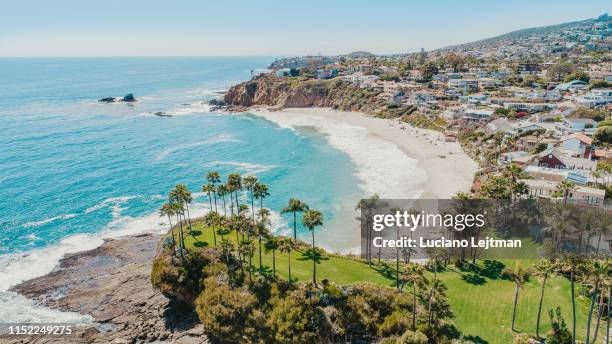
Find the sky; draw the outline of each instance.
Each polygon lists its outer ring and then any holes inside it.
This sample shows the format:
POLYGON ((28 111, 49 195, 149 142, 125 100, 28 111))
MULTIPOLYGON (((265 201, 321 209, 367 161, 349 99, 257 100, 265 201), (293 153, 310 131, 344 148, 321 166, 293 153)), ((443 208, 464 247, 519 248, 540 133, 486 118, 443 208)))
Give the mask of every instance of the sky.
POLYGON ((0 3, 0 57, 105 56, 289 56, 311 54, 340 54, 360 50, 381 54, 415 52, 422 48, 429 50, 451 45, 469 42, 524 28, 548 25, 596 17, 609 10, 610 2, 595 0, 558 0, 554 1, 522 0, 431 0, 425 1, 395 0, 325 0, 278 1, 274 0, 111 0, 99 1, 77 0, 15 0, 0 3))

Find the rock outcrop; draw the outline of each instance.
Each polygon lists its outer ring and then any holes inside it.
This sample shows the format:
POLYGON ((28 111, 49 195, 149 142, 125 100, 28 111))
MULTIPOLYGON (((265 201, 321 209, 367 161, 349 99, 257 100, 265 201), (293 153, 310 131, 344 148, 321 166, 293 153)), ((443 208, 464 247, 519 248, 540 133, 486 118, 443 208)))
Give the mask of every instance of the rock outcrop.
POLYGON ((151 235, 142 235, 115 240, 110 240, 96 249, 67 256, 61 262, 60 266, 48 275, 25 282, 13 288, 13 291, 20 293, 42 305, 56 309, 92 315, 96 323, 89 326, 80 327, 69 336, 28 336, 0 337, 0 343, 104 343, 141 343, 159 341, 166 341, 174 343, 207 343, 208 339, 193 309, 180 303, 171 301, 152 287, 150 279, 151 264, 160 237, 151 235))
POLYGON ((268 76, 255 79, 235 85, 226 93, 223 99, 224 103, 239 109, 244 109, 255 106, 262 106, 282 108, 328 107, 346 111, 360 111, 374 114, 381 109, 386 107, 386 103, 379 101, 376 96, 381 92, 357 87, 351 83, 339 79, 323 80, 292 78, 279 78, 268 76))

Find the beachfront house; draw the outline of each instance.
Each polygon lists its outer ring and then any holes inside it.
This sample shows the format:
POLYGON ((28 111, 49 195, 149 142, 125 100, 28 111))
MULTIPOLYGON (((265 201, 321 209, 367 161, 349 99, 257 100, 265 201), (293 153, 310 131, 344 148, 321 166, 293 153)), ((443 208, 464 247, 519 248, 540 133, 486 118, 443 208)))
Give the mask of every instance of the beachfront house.
POLYGON ((464 115, 461 119, 467 122, 479 122, 488 121, 493 113, 493 111, 492 110, 480 109, 467 109, 464 111, 464 115))
MULTIPOLYGON (((597 206, 604 206, 605 190, 582 186, 577 186, 575 190, 569 192, 567 200, 572 203, 583 204, 597 206)), ((529 194, 534 197, 543 198, 562 198, 558 191, 559 182, 554 181, 529 179, 520 180, 527 185, 529 189, 529 194)))

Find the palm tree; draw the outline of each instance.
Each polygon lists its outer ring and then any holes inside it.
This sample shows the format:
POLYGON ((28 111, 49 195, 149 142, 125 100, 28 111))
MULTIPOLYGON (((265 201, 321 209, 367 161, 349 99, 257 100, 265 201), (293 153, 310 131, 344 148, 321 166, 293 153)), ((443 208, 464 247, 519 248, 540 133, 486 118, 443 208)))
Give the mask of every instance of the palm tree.
POLYGON ((522 287, 526 281, 529 275, 528 270, 523 267, 521 263, 517 263, 514 268, 505 268, 503 272, 504 275, 511 279, 515 282, 515 293, 513 310, 512 315, 512 319, 511 330, 514 331, 515 323, 516 309, 518 301, 519 291, 522 287))
POLYGON ((172 222, 171 217, 175 215, 175 207, 171 204, 173 203, 167 203, 163 204, 159 211, 160 217, 167 216, 169 223, 169 232, 171 236, 172 242, 172 249, 173 251, 172 253, 173 257, 176 252, 176 243, 173 231, 172 230, 172 222))
POLYGON ((227 178, 227 184, 230 190, 231 190, 230 195, 230 199, 231 201, 232 192, 233 192, 235 200, 235 206, 237 210, 239 206, 238 201, 238 193, 242 188, 243 187, 242 183, 242 179, 239 173, 230 173, 227 178))
POLYGON ((560 269, 565 272, 570 274, 570 285, 572 308, 572 330, 573 342, 576 343, 576 314, 575 291, 575 282, 576 274, 579 270, 583 261, 578 256, 574 255, 565 255, 559 263, 560 265, 560 269))
POLYGON ((183 226, 183 221, 181 218, 184 209, 182 205, 178 203, 169 203, 172 205, 173 211, 177 219, 177 221, 179 225, 179 236, 178 234, 179 242, 179 246, 181 255, 184 259, 184 250, 186 250, 184 239, 183 226))
POLYGON ((182 184, 177 184, 174 189, 170 193, 170 198, 174 200, 184 206, 187 212, 187 217, 190 233, 192 229, 191 221, 190 220, 189 205, 193 200, 191 192, 188 189, 186 185, 182 184))
POLYGON ((202 186, 202 191, 206 193, 208 197, 210 206, 210 212, 212 212, 213 211, 213 207, 212 202, 213 202, 212 197, 212 193, 216 192, 215 191, 215 187, 214 184, 210 183, 208 183, 202 186))
POLYGON ((540 296, 538 310, 536 325, 536 337, 541 339, 539 332, 540 328, 541 314, 544 296, 545 289, 548 278, 554 274, 556 268, 554 262, 546 260, 541 260, 534 266, 533 271, 534 275, 540 279, 542 283, 541 286, 540 296))
POLYGON ((365 256, 368 261, 368 266, 372 267, 371 266, 371 237, 372 233, 371 229, 372 213, 372 208, 376 205, 380 198, 378 194, 375 194, 367 199, 363 199, 359 202, 355 208, 355 212, 359 210, 361 213, 359 218, 358 216, 358 220, 365 219, 366 223, 366 241, 367 243, 365 256), (366 212, 366 214, 363 213, 366 212))
POLYGON ((603 309, 603 295, 600 296, 598 311, 598 317, 597 324, 593 340, 591 343, 590 340, 591 323, 594 304, 601 290, 601 286, 606 283, 610 277, 610 262, 607 260, 596 260, 585 266, 587 270, 585 274, 585 280, 592 288, 592 295, 590 308, 587 321, 587 334, 585 343, 588 344, 594 343, 596 339, 603 309))
POLYGON ((213 188, 212 189, 213 196, 215 207, 215 211, 217 211, 216 191, 215 187, 217 183, 220 183, 220 176, 218 172, 214 171, 208 171, 206 177, 207 181, 208 179, 209 184, 212 184, 213 188))
POLYGON ((251 262, 253 255, 254 257, 255 250, 255 246, 252 240, 248 239, 246 240, 242 240, 239 244, 239 245, 238 249, 242 256, 250 257, 249 258, 249 264, 248 268, 249 274, 249 281, 252 281, 252 266, 251 262))
POLYGON ((294 233, 293 238, 297 240, 297 212, 303 212, 309 209, 307 204, 295 198, 290 198, 287 206, 282 209, 281 214, 293 213, 293 225, 294 233))
POLYGON ((212 212, 207 213, 204 218, 204 221, 207 226, 211 227, 213 234, 214 246, 217 246, 216 233, 216 228, 215 228, 218 222, 217 218, 218 219, 219 215, 216 211, 212 211, 212 212))
POLYGON ((261 183, 257 182, 253 188, 253 191, 254 197, 260 201, 260 209, 263 209, 263 199, 270 195, 266 184, 261 183))
POLYGON ((231 277, 232 277, 231 264, 230 257, 231 253, 234 249, 234 245, 229 240, 223 239, 222 238, 220 245, 221 248, 225 259, 225 263, 227 267, 228 272, 229 284, 231 288, 233 285, 231 277))
POLYGON ((560 192, 563 198, 563 203, 566 204, 571 192, 575 190, 577 188, 575 184, 569 181, 565 180, 562 180, 557 186, 557 191, 560 192))
POLYGON ((245 176, 247 177, 243 178, 243 183, 244 187, 246 187, 250 194, 252 220, 254 221, 255 212, 254 211, 254 188, 257 183, 258 185, 258 180, 256 176, 245 176))
MULTIPOLYGON (((417 287, 423 287, 427 282, 425 275, 425 270, 422 265, 412 263, 407 265, 403 270, 402 280, 412 286, 413 299, 412 322, 412 330, 415 331, 416 329, 417 301, 417 287)), ((403 290, 403 284, 402 287, 403 290)))
POLYGON ((275 258, 276 260, 275 253, 276 251, 279 247, 279 239, 278 239, 272 235, 269 235, 266 240, 265 247, 266 252, 272 252, 272 261, 273 275, 275 279, 276 277, 276 269, 275 258))
POLYGON ((316 253, 317 255, 315 244, 315 232, 314 234, 315 227, 323 225, 323 216, 321 212, 317 210, 312 210, 310 209, 303 213, 302 220, 303 225, 311 231, 312 235, 312 249, 313 271, 313 283, 316 289, 318 288, 316 280, 316 253))
POLYGON ((278 247, 279 251, 283 253, 287 253, 288 255, 288 281, 290 282, 292 281, 291 272, 291 251, 292 251, 295 244, 293 240, 293 239, 286 237, 281 237, 279 240, 278 247))
POLYGON ((268 234, 268 230, 266 226, 270 224, 269 215, 270 213, 268 209, 264 208, 261 208, 258 213, 259 213, 260 221, 256 224, 255 229, 256 233, 258 236, 259 246, 258 244, 259 258, 259 273, 261 274, 263 273, 262 252, 262 238, 268 234))

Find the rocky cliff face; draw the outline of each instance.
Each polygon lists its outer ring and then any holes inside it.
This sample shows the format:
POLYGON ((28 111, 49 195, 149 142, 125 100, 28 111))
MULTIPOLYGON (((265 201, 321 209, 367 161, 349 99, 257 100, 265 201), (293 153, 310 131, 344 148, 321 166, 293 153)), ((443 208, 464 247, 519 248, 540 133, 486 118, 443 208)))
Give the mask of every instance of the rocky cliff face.
POLYGON ((254 106, 266 106, 282 108, 319 107, 329 107, 346 111, 360 111, 372 113, 378 108, 384 107, 376 98, 377 92, 358 88, 347 82, 340 80, 310 80, 295 78, 262 77, 235 85, 224 95, 224 102, 229 105, 246 108, 254 106))

